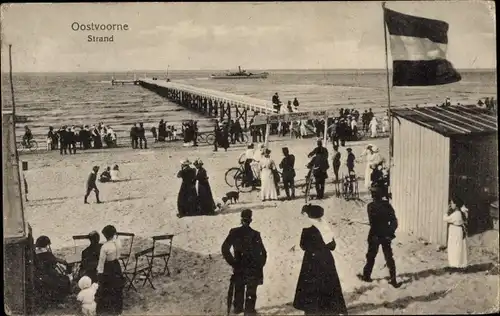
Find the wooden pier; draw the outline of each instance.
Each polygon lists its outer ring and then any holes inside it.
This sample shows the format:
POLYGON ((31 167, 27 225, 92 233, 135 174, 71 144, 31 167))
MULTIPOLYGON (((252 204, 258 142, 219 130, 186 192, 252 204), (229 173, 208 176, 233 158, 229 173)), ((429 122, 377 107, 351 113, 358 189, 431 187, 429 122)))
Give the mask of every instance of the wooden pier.
POLYGON ((112 79, 111 82, 112 85, 122 85, 129 84, 138 85, 139 83, 139 81, 137 80, 118 80, 112 79))
POLYGON ((269 115, 277 112, 272 106, 271 102, 245 96, 192 86, 170 81, 146 78, 148 79, 138 79, 138 84, 147 89, 187 109, 203 114, 203 115, 221 120, 239 120, 242 125, 245 129, 248 127, 249 117, 252 118, 259 114, 269 115), (254 112, 249 114, 248 111, 254 112))

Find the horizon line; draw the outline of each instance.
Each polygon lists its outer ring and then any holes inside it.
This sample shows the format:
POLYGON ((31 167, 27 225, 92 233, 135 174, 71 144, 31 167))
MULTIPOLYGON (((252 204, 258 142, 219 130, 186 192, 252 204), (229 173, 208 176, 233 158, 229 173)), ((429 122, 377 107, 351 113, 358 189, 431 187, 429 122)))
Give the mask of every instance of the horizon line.
MULTIPOLYGON (((13 74, 40 73, 111 73, 115 72, 118 73, 130 73, 137 72, 135 73, 152 72, 166 72, 166 70, 152 69, 147 70, 99 70, 77 71, 14 71, 13 74)), ((363 71, 367 70, 372 71, 386 71, 386 68, 278 68, 274 69, 270 68, 268 69, 260 68, 250 68, 250 70, 263 71, 292 71, 297 70, 304 71, 308 70, 315 71, 322 70, 327 71, 331 70, 338 71, 363 71)), ((477 67, 475 68, 455 68, 459 71, 474 71, 495 70, 496 72, 497 67, 477 67)), ((227 69, 169 69, 169 72, 176 71, 193 71, 191 72, 200 71, 227 71, 227 69)), ((1 74, 8 74, 10 73, 2 70, 1 74)), ((390 71, 393 69, 389 69, 390 71)))

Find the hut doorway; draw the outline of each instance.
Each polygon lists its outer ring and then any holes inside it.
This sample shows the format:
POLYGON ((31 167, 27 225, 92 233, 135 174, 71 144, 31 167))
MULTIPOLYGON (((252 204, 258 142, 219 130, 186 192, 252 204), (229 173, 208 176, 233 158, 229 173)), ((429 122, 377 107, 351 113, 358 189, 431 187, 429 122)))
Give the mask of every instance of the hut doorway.
POLYGON ((451 139, 450 188, 450 196, 454 194, 462 198, 465 205, 469 210, 468 231, 470 236, 484 232, 493 228, 493 223, 490 212, 490 204, 498 199, 498 190, 497 186, 498 180, 498 159, 493 157, 487 153, 488 148, 492 148, 489 140, 484 138, 470 138, 464 139, 451 139))

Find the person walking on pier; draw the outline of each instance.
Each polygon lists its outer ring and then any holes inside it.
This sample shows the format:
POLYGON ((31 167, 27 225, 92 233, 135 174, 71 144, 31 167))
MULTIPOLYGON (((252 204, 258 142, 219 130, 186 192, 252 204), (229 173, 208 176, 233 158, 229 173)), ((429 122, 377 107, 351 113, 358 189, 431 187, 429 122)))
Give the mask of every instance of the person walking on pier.
POLYGON ((138 127, 137 132, 139 140, 139 145, 141 150, 143 147, 143 141, 144 143, 144 149, 147 149, 147 140, 145 136, 145 129, 142 122, 141 122, 138 127))
POLYGON ((225 260, 233 269, 233 273, 231 280, 228 302, 228 310, 230 307, 230 300, 234 297, 233 305, 235 314, 239 314, 243 312, 247 315, 256 315, 255 307, 257 296, 257 286, 263 284, 263 269, 267 260, 267 253, 262 241, 260 233, 250 227, 252 220, 252 210, 246 209, 241 212, 241 227, 232 228, 221 246, 221 252, 225 260), (232 247, 234 255, 230 252, 232 247))
POLYGON ((383 252, 390 275, 390 284, 397 289, 401 284, 397 282, 396 275, 396 267, 391 246, 391 242, 395 237, 395 232, 398 226, 398 222, 394 210, 389 201, 383 199, 383 190, 379 187, 374 187, 372 190, 373 201, 367 205, 367 210, 370 227, 368 238, 368 250, 366 256, 366 265, 364 266, 363 273, 357 275, 359 279, 365 282, 372 282, 371 275, 379 247, 382 246, 383 252))
POLYGON ((136 149, 138 146, 138 128, 136 123, 135 122, 131 128, 130 133, 131 145, 132 149, 136 149))
POLYGON ((99 171, 99 166, 94 166, 92 171, 89 176, 86 184, 87 186, 87 190, 84 199, 84 204, 88 204, 87 199, 91 192, 94 191, 96 196, 97 203, 102 203, 99 198, 99 191, 96 184, 98 171, 99 171))

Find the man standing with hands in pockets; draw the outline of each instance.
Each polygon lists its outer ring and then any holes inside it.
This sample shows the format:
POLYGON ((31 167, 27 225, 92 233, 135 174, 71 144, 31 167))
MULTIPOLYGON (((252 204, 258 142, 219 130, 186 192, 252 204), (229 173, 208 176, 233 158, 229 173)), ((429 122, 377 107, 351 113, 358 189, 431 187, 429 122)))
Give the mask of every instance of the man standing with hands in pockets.
POLYGON ((252 221, 252 210, 246 209, 241 212, 241 227, 232 228, 222 245, 221 251, 224 258, 233 269, 233 275, 231 279, 231 285, 228 300, 228 311, 233 294, 232 289, 234 285, 234 313, 239 314, 243 312, 246 315, 255 315, 256 294, 258 285, 263 285, 263 268, 267 259, 267 253, 263 243, 259 232, 254 230, 249 226, 252 221), (232 246, 234 255, 230 251, 232 246))

